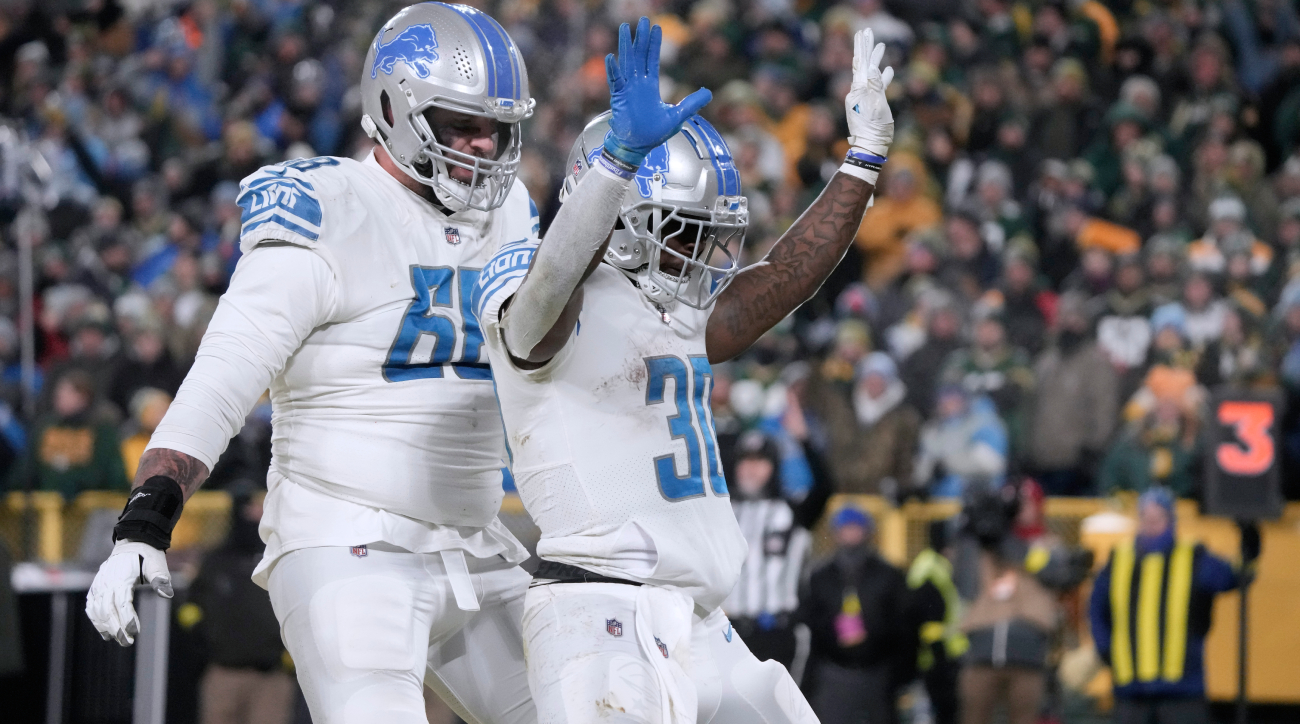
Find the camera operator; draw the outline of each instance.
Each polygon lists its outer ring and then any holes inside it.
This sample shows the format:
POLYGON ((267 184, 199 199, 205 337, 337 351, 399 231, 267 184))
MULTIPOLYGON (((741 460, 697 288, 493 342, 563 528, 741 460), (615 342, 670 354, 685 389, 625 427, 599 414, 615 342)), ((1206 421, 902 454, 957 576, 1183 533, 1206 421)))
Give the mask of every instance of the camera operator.
POLYGON ((991 721, 999 702, 1004 702, 1009 724, 1032 724, 1037 720, 1046 696, 1050 655, 1061 626, 1062 616, 1055 591, 1067 590, 1081 583, 1091 566, 1090 553, 1069 549, 1051 538, 1042 524, 1042 493, 1031 479, 993 491, 973 490, 962 512, 961 529, 974 567, 963 578, 976 583, 974 599, 963 616, 961 628, 970 642, 959 684, 963 708, 962 724, 986 724, 991 721))

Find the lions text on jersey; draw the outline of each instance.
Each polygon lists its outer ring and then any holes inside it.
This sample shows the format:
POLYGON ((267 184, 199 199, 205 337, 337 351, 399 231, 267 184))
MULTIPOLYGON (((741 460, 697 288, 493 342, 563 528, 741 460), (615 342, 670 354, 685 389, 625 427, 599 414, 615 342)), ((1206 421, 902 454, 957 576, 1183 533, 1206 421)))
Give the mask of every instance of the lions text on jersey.
POLYGON ((709 403, 713 375, 704 349, 707 312, 678 305, 668 314, 656 309, 621 271, 601 263, 584 285, 585 302, 576 333, 554 359, 536 371, 522 371, 512 365, 498 326, 500 308, 521 284, 538 242, 532 240, 504 245, 482 271, 474 306, 483 323, 498 390, 515 479, 525 506, 541 530, 538 556, 606 575, 679 589, 708 610, 719 605, 734 585, 747 549, 731 507, 721 469, 709 403))
POLYGON ((370 157, 363 162, 324 157, 266 167, 243 181, 238 202, 243 209, 242 258, 199 351, 195 367, 149 446, 181 450, 211 468, 258 395, 269 386, 273 408, 273 458, 263 532, 270 537, 258 580, 279 555, 304 546, 387 541, 413 551, 461 547, 483 554, 522 557, 521 548, 495 519, 502 497, 502 428, 481 331, 470 304, 482 268, 502 242, 537 239, 537 215, 522 184, 516 184, 504 206, 492 212, 467 211, 447 216, 400 184, 370 157), (456 527, 488 530, 458 533, 456 527))

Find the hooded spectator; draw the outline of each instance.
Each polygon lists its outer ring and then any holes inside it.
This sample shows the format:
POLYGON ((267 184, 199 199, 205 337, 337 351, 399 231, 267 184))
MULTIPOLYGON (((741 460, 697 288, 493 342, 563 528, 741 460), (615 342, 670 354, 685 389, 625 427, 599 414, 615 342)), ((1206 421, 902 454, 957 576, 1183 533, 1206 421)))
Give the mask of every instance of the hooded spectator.
POLYGON ((1107 357, 1092 339, 1090 318, 1083 298, 1075 294, 1062 295, 1053 331, 1053 344, 1035 362, 1036 395, 1031 405, 1028 424, 1027 464, 1049 495, 1085 495, 1092 492, 1094 475, 1118 419, 1119 405, 1118 379, 1107 357))
POLYGON ((921 421, 919 413, 905 402, 906 386, 899 380, 897 368, 889 355, 874 351, 858 363, 855 383, 848 398, 832 395, 820 395, 814 404, 828 435, 827 462, 837 492, 900 495, 911 490, 913 462, 921 421))
POLYGON ((968 490, 999 488, 1004 480, 1008 464, 1009 444, 1006 426, 998 416, 993 403, 985 396, 971 396, 959 385, 944 385, 938 393, 934 418, 922 428, 914 479, 917 485, 925 487, 930 495, 941 497, 960 497, 968 490))
POLYGON ((93 381, 87 372, 73 369, 57 377, 53 385, 51 412, 35 426, 25 458, 13 470, 9 480, 10 490, 24 490, 30 475, 33 489, 59 492, 67 502, 82 492, 91 490, 126 491, 129 486, 119 448, 116 429, 113 424, 97 420, 94 411, 97 400, 93 381))
POLYGON ((834 513, 830 520, 836 547, 831 557, 813 569, 800 601, 801 617, 811 631, 810 666, 816 683, 809 700, 822 724, 849 724, 862 721, 892 723, 896 721, 895 707, 898 687, 910 678, 915 666, 916 637, 908 626, 908 588, 902 572, 882 559, 874 549, 875 521, 865 510, 848 504, 834 513))

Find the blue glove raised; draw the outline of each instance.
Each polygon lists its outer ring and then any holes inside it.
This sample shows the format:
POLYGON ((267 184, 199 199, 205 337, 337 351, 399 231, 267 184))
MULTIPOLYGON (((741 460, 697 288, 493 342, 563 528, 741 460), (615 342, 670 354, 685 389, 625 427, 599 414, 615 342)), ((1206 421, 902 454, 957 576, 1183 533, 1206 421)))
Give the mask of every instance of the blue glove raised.
POLYGON ((613 53, 606 57, 607 78, 611 96, 611 130, 604 140, 604 150, 616 159, 637 169, 651 150, 665 142, 679 131, 687 119, 694 115, 711 100, 711 91, 701 88, 675 105, 664 103, 660 97, 659 82, 659 68, 662 33, 659 26, 651 27, 648 18, 641 17, 634 40, 629 25, 625 23, 620 27, 617 60, 613 53))

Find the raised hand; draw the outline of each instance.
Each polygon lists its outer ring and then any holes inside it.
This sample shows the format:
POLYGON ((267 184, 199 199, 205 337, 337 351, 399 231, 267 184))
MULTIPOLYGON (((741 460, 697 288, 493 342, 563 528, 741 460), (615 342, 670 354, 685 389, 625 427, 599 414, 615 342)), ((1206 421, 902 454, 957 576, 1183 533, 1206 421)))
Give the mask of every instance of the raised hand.
POLYGON ((648 18, 641 17, 634 39, 626 22, 620 27, 617 59, 613 53, 606 57, 607 78, 611 95, 611 130, 605 139, 604 148, 612 157, 637 168, 650 151, 665 142, 679 131, 684 123, 711 100, 711 91, 701 88, 675 105, 664 103, 660 97, 659 74, 661 31, 659 26, 651 27, 648 18))
POLYGON ((845 101, 850 143, 853 148, 883 161, 893 140, 894 122, 885 94, 894 74, 892 67, 886 67, 883 71, 879 68, 885 49, 884 43, 875 43, 873 33, 869 28, 857 33, 854 40, 853 80, 845 101))

